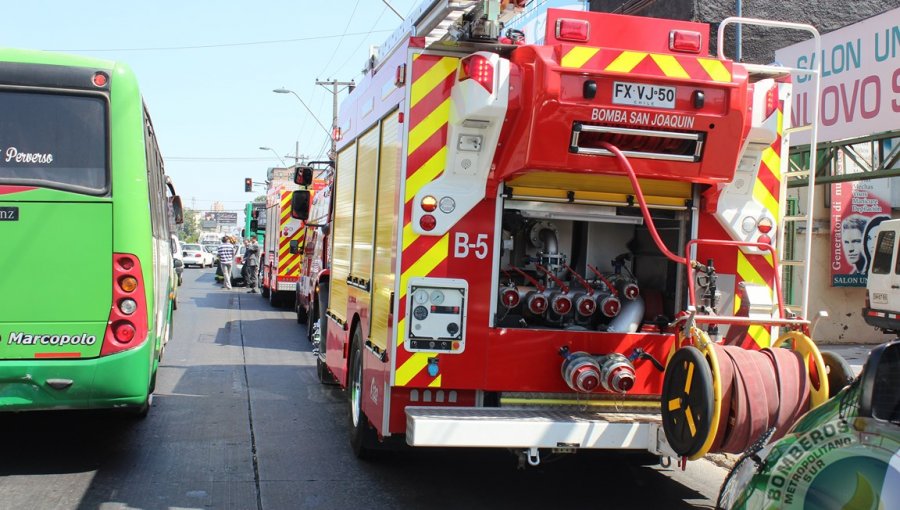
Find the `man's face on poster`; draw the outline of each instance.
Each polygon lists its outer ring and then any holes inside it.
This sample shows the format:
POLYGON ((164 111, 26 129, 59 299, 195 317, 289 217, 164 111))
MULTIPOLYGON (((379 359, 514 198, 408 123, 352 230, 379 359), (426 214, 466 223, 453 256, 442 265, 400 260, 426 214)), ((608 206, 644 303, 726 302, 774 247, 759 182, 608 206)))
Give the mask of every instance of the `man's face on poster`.
POLYGON ((863 232, 853 227, 849 228, 844 228, 842 232, 843 248, 845 257, 850 264, 856 264, 859 260, 862 254, 863 240, 863 232))

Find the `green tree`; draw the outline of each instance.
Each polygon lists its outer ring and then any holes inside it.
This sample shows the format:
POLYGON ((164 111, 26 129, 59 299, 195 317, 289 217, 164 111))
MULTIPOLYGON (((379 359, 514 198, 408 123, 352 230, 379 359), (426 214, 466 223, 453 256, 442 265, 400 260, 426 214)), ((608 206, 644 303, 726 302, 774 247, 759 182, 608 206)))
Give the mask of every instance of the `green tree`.
POLYGON ((191 209, 185 209, 184 214, 183 232, 182 233, 183 241, 193 243, 197 242, 199 235, 199 212, 191 209))

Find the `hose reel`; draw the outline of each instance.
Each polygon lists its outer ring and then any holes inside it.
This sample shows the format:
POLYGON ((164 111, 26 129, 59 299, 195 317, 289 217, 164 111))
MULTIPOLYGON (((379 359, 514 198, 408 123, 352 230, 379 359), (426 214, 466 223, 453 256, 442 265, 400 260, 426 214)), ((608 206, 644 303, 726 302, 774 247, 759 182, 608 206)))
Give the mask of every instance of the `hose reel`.
POLYGON ((704 331, 691 327, 689 341, 680 333, 676 345, 685 345, 673 352, 665 371, 662 396, 662 423, 667 440, 677 454, 694 460, 708 453, 724 452, 741 453, 771 428, 775 429, 773 440, 781 437, 803 413, 824 403, 829 397, 827 371, 821 354, 813 342, 804 334, 792 331, 782 335, 774 345, 778 346, 757 351, 712 343, 704 331))

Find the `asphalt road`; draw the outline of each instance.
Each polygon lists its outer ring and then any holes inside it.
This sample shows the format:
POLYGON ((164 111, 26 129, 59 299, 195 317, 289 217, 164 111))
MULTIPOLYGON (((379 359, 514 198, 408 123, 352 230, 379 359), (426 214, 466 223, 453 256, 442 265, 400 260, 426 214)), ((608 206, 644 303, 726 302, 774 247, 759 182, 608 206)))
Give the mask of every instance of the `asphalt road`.
POLYGON ((682 508, 711 507, 726 471, 705 461, 690 463, 685 472, 675 468, 643 467, 622 456, 582 453, 546 460, 540 467, 518 470, 515 456, 504 450, 402 450, 382 453, 375 461, 357 461, 348 446, 346 396, 339 388, 322 386, 316 381, 314 359, 291 310, 274 310, 261 296, 248 294, 240 286, 229 292, 215 285, 211 269, 187 269, 180 292, 175 331, 160 368, 156 395, 149 416, 142 421, 108 413, 58 412, 0 416, 0 509, 228 509, 249 510, 300 509, 419 509, 682 508))

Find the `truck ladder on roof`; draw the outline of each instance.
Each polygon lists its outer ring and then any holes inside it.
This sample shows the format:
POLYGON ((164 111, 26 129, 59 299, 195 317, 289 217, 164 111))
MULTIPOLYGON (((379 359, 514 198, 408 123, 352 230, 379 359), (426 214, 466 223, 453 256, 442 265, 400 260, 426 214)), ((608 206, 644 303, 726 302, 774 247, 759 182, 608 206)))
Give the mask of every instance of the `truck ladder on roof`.
MULTIPOLYGON (((500 44, 497 40, 500 28, 520 14, 519 10, 507 8, 501 11, 500 0, 425 0, 408 15, 401 25, 380 47, 375 57, 375 66, 389 55, 400 41, 404 40, 408 35, 424 38, 426 47, 442 44, 453 46, 460 46, 464 44, 474 52, 480 48, 497 50, 506 47, 510 49, 515 46, 500 44), (477 39, 467 39, 466 35, 472 33, 472 29, 468 28, 472 21, 464 21, 463 17, 468 17, 486 25, 489 33, 477 39)), ((537 3, 545 3, 547 0, 532 0, 537 3)))
MULTIPOLYGON (((781 186, 781 196, 786 198, 787 184, 789 179, 807 178, 806 214, 785 215, 785 200, 781 204, 782 227, 778 231, 777 246, 779 250, 777 279, 783 280, 783 266, 802 266, 799 316, 809 320, 809 286, 811 249, 815 187, 815 171, 805 170, 789 171, 783 175, 781 186), (785 259, 785 232, 787 225, 804 221, 806 232, 803 249, 799 251, 801 258, 785 259)), ((792 126, 784 130, 784 135, 802 131, 810 131, 810 152, 809 169, 815 169, 817 164, 817 153, 816 149, 818 137, 821 62, 816 61, 810 69, 785 67, 773 65, 742 64, 752 76, 762 76, 766 77, 790 75, 790 76, 807 75, 811 77, 813 89, 811 104, 815 105, 809 126, 792 126)), ((717 53, 719 59, 725 59, 724 50, 724 31, 729 24, 748 25, 806 31, 812 35, 814 42, 814 55, 819 55, 821 51, 821 39, 817 29, 810 25, 748 18, 730 17, 723 20, 717 30, 717 53)), ((782 280, 781 289, 785 288, 782 280)), ((789 157, 786 153, 781 157, 789 157)), ((789 111, 784 115, 790 115, 789 111)))

